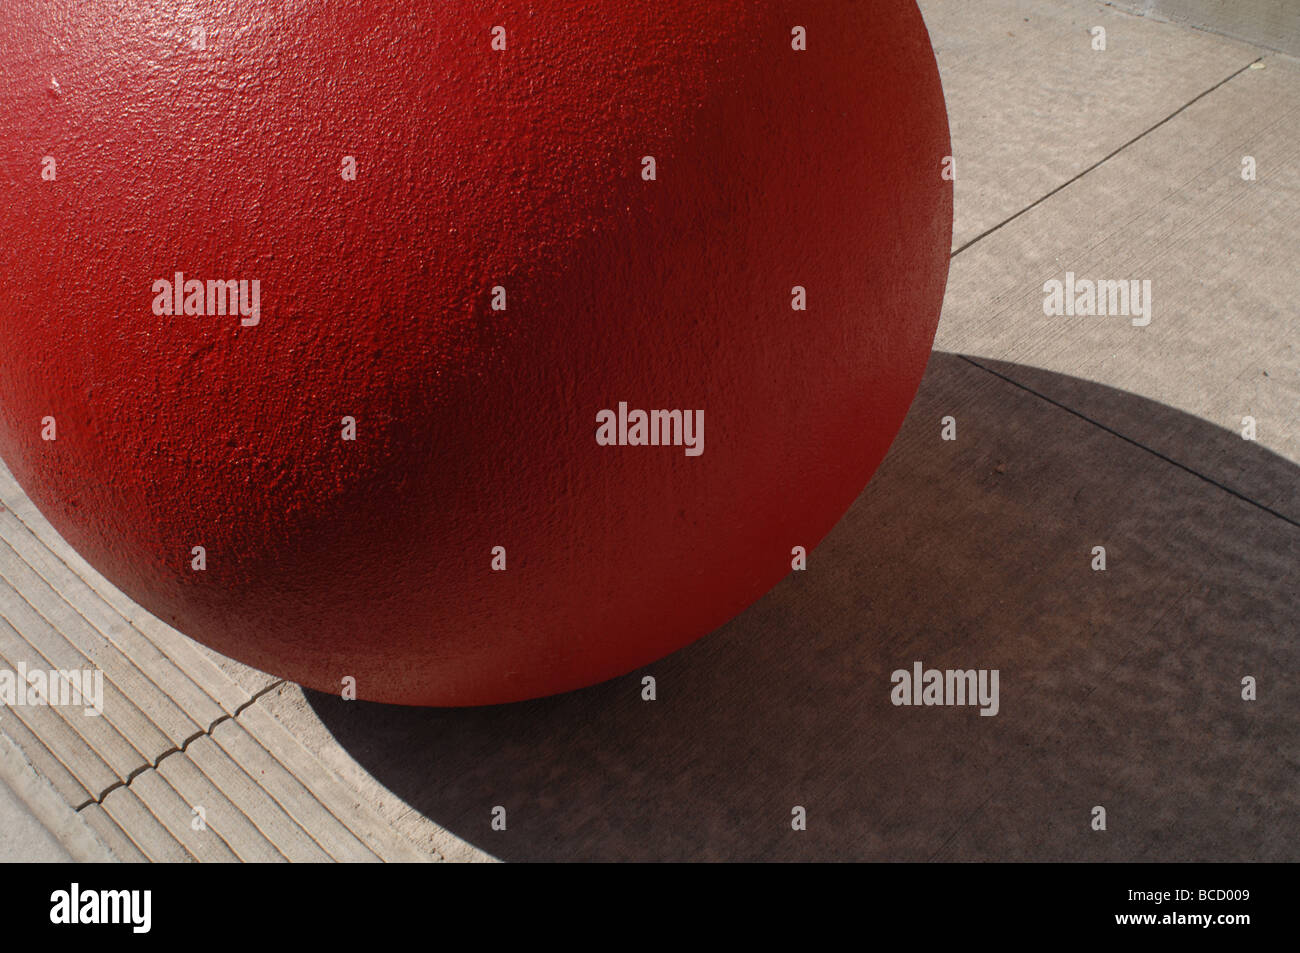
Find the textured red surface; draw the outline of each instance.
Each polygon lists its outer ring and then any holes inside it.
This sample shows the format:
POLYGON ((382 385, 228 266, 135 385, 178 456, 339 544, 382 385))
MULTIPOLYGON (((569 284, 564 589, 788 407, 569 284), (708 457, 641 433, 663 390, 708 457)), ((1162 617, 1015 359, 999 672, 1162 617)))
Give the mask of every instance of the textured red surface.
POLYGON ((352 675, 363 699, 438 705, 495 703, 568 690, 624 673, 691 642, 732 617, 789 572, 792 546, 814 547, 865 485, 901 424, 927 361, 947 275, 952 187, 939 176, 950 142, 940 83, 926 32, 913 2, 441 2, 300 3, 203 0, 183 6, 67 0, 0 6, 0 160, 7 180, 0 220, 0 454, 44 513, 76 549, 146 608, 221 652, 327 692, 352 675), (597 446, 595 414, 623 400, 632 407, 705 409, 705 449, 597 446), (260 280, 261 324, 249 328, 232 316, 155 316, 152 284, 179 271, 192 278, 260 280), (490 571, 491 547, 506 546, 508 571, 490 571), (489 309, 491 286, 507 287, 507 311, 489 309), (791 311, 792 286, 808 288, 808 311, 791 311), (808 51, 791 50, 792 26, 807 27, 808 51), (658 180, 642 181, 641 156, 656 156, 658 180), (356 417, 358 440, 341 441, 341 417, 356 417), (194 545, 207 548, 207 571, 189 568, 194 545), (490 29, 506 26, 507 50, 490 49, 490 29), (357 181, 340 177, 343 155, 357 157, 357 181), (44 416, 57 418, 57 441, 40 439, 44 416), (44 155, 56 158, 56 181, 40 177, 44 155), (205 28, 207 50, 190 49, 195 26, 205 28))

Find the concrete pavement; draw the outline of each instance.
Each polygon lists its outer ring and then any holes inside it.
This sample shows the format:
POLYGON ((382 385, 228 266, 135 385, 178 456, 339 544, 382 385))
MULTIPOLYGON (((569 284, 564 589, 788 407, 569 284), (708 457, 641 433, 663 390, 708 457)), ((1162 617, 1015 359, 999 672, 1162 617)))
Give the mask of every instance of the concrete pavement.
POLYGON ((38 862, 45 863, 70 862, 72 858, 53 835, 47 830, 7 785, 0 784, 0 830, 4 836, 0 840, 0 862, 38 862))

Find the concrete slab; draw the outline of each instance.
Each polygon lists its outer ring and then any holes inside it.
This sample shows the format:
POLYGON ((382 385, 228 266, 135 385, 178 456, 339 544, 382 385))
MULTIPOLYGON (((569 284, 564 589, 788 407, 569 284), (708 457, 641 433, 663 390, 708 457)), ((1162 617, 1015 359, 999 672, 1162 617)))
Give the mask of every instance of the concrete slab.
POLYGON ((27 862, 56 863, 71 862, 72 858, 53 835, 48 832, 6 785, 0 783, 0 863, 27 862))
POLYGON ((1039 368, 1059 374, 1044 394, 1295 521, 1300 521, 1300 482, 1270 469, 1251 469, 1241 436, 1244 417, 1255 418, 1258 442, 1291 460, 1300 459, 1300 331, 1296 319, 1296 235, 1300 206, 1300 64, 1283 57, 1269 57, 1263 69, 1246 70, 1101 166, 954 258, 937 347, 1016 364, 1015 380, 1034 389, 1050 385, 1028 369, 1039 368), (1065 317, 1044 315, 1044 285, 1069 273, 1081 278, 1149 281, 1153 305, 1150 325, 1136 328, 1129 317, 1065 317), (1191 414, 1180 425, 1208 419, 1224 429, 1208 447, 1187 441, 1187 432, 1170 432, 1143 418, 1120 416, 1131 407, 1088 399, 1105 391, 1073 385, 1078 378, 1139 394, 1191 414), (1242 181, 1244 155, 1257 161, 1258 180, 1242 181))
POLYGON ((90 803, 77 812, 78 817, 82 818, 93 832, 98 849, 103 852, 107 860, 114 862, 146 862, 150 859, 122 829, 108 813, 102 804, 90 803))
POLYGON ((954 249, 959 248, 1073 178, 1258 57, 1259 49, 1151 19, 1137 18, 1101 3, 1052 0, 919 0, 943 78, 956 160, 954 249), (1106 30, 1107 50, 1094 51, 1091 30, 1098 25, 1106 30))
POLYGON ((72 862, 73 858, 52 833, 48 831, 24 801, 17 796, 6 784, 0 781, 0 863, 29 862, 54 863, 72 862))
POLYGON ((1268 49, 1300 57, 1300 6, 1292 0, 1116 0, 1115 6, 1146 16, 1228 36, 1268 49))

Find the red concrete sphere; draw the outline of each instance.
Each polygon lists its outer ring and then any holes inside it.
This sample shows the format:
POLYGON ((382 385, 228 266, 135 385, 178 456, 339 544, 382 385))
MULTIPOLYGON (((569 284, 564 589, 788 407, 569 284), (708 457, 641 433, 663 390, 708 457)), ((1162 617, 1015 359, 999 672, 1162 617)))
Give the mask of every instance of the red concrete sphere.
POLYGON ((946 279, 952 217, 948 126, 934 56, 914 2, 664 0, 610 5, 577 0, 283 5, 279 0, 198 0, 179 8, 138 1, 53 0, 0 6, 0 436, 0 454, 45 515, 81 554, 147 609, 220 652, 326 692, 354 677, 359 698, 422 705, 472 705, 531 698, 596 683, 653 661, 722 625, 791 571, 793 548, 812 550, 868 481, 902 422, 928 359, 946 279))

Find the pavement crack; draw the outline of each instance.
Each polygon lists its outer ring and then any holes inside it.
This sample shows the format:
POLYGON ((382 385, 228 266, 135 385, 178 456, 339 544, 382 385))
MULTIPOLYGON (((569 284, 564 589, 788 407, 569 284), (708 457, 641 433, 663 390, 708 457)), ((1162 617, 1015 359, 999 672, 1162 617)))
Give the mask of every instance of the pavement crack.
POLYGON ((1170 114, 1138 134, 1103 157, 1031 203, 968 241, 951 253, 950 260, 955 258, 970 247, 1022 216, 1084 177, 1129 147, 1169 122, 1199 101, 1223 86, 1255 64, 1263 60, 1265 56, 1261 56, 1238 69, 1214 85, 1197 95, 1170 114))
POLYGON ((133 780, 145 771, 158 768, 163 761, 172 755, 184 753, 193 742, 205 737, 210 737, 217 727, 223 723, 235 719, 262 697, 286 683, 286 679, 278 679, 255 693, 246 701, 238 706, 233 713, 226 713, 215 719, 206 729, 196 732, 182 741, 179 746, 174 746, 164 751, 153 761, 142 764, 130 772, 125 779, 120 779, 111 784, 96 797, 86 801, 74 809, 79 812, 94 804, 101 804, 108 795, 118 788, 129 787, 133 780))

